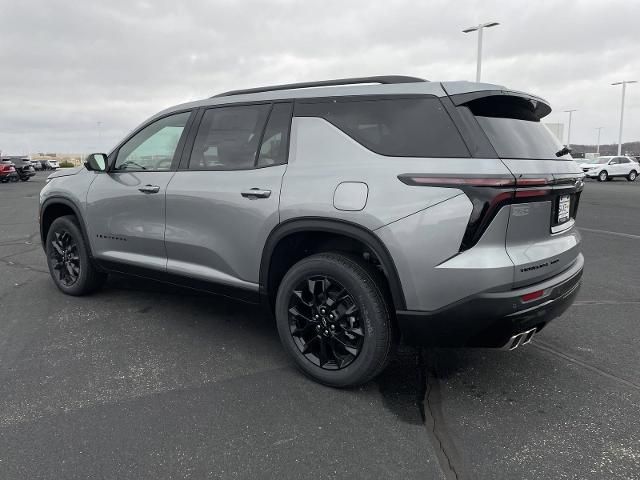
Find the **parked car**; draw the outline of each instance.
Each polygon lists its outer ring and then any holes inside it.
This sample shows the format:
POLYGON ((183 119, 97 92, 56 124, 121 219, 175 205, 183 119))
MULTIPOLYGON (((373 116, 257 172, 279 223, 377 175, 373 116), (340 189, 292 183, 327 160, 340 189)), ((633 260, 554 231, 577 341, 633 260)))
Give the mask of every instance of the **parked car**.
POLYGON ((2 162, 11 162, 14 166, 19 179, 22 181, 27 181, 36 174, 35 170, 30 159, 26 157, 16 156, 12 156, 10 157, 2 157, 2 162))
POLYGON ((49 170, 56 170, 59 168, 59 164, 57 160, 51 159, 47 159, 49 160, 45 160, 46 169, 49 170))
POLYGON ((9 161, 10 160, 4 161, 0 160, 0 182, 5 183, 12 181, 18 181, 18 176, 14 166, 13 162, 9 161))
POLYGON ((172 107, 148 119, 108 154, 89 154, 84 168, 64 169, 50 175, 40 195, 40 234, 53 281, 66 295, 84 295, 102 286, 108 272, 133 273, 265 305, 274 316, 283 347, 303 372, 323 384, 341 387, 366 382, 384 369, 395 342, 445 346, 477 346, 513 349, 526 343, 571 304, 580 286, 584 260, 575 219, 583 184, 583 172, 540 120, 552 111, 546 100, 500 86, 467 82, 429 82, 411 77, 374 77, 277 86, 229 92, 204 100, 172 107))
POLYGON ((640 171, 640 166, 634 158, 625 156, 603 156, 586 160, 579 165, 587 177, 592 178, 596 178, 602 182, 618 177, 625 177, 629 181, 635 181, 640 171))
POLYGON ((34 170, 39 171, 43 169, 42 164, 40 160, 31 160, 32 168, 33 166, 34 170))

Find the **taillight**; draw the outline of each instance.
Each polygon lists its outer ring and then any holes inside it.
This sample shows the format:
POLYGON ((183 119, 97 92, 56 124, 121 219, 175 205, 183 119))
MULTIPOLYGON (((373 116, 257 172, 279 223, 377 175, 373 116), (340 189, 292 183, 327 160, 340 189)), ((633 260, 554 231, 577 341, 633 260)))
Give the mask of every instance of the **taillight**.
POLYGON ((408 185, 419 186, 428 186, 460 189, 466 194, 473 206, 465 233, 460 248, 461 252, 475 245, 497 213, 504 205, 521 202, 539 201, 551 198, 555 188, 578 188, 578 179, 574 176, 570 178, 557 178, 552 175, 522 175, 517 178, 511 174, 499 175, 475 175, 471 174, 449 175, 425 174, 404 174, 398 176, 399 180, 408 185), (569 180, 574 181, 572 185, 568 184, 569 180))

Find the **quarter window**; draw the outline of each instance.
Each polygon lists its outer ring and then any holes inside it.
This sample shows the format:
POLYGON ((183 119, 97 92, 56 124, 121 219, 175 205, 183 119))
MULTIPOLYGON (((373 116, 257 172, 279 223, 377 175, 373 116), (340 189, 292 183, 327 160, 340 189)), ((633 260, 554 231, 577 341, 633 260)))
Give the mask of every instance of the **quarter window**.
POLYGON ((459 133, 438 98, 405 98, 358 100, 333 99, 328 101, 301 103, 296 104, 296 116, 309 116, 320 117, 330 122, 365 147, 381 155, 401 157, 469 157, 469 153, 459 133))
POLYGON ((114 170, 122 171, 127 170, 170 170, 172 165, 177 146, 182 135, 184 128, 191 113, 185 112, 160 119, 144 128, 130 139, 119 149, 114 167, 114 170))
POLYGON ((260 104, 258 105, 236 106, 213 108, 206 111, 202 119, 193 147, 188 168, 198 170, 233 170, 254 168, 260 140, 270 108, 270 104, 260 104))

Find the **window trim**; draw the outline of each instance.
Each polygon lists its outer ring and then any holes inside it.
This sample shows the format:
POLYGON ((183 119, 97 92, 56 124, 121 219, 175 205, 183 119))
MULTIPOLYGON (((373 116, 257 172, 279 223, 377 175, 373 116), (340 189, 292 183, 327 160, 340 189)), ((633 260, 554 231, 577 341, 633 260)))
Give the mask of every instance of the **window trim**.
POLYGON ((143 124, 122 140, 111 152, 108 156, 107 160, 108 168, 104 171, 107 173, 114 173, 169 172, 176 171, 179 161, 182 156, 186 139, 192 127, 197 109, 189 108, 187 109, 182 109, 170 112, 160 116, 154 117, 143 124), (136 169, 116 170, 115 165, 118 155, 122 147, 143 130, 155 123, 168 117, 183 113, 190 113, 175 150, 170 168, 165 170, 153 169, 155 170, 143 169, 136 169))
POLYGON ((433 94, 380 94, 378 95, 350 95, 317 97, 307 98, 299 98, 295 99, 294 104, 293 117, 304 118, 319 118, 329 123, 367 150, 381 156, 391 158, 474 158, 467 143, 467 139, 460 130, 458 123, 453 117, 449 108, 445 105, 444 98, 433 94), (314 115, 297 114, 299 106, 303 104, 336 103, 359 102, 389 100, 406 100, 409 99, 436 99, 441 106, 443 111, 458 135, 461 143, 467 155, 443 156, 432 156, 390 155, 378 152, 365 145, 345 131, 337 125, 326 118, 314 115))
POLYGON ((237 102, 214 105, 210 105, 197 108, 197 112, 194 119, 193 127, 185 144, 180 161, 176 171, 203 172, 217 172, 244 171, 275 167, 288 164, 290 143, 291 143, 291 132, 292 120, 295 108, 291 99, 279 99, 275 100, 266 100, 247 102, 237 102), (252 106, 255 105, 269 105, 269 110, 263 127, 260 134, 260 139, 254 159, 253 166, 244 168, 224 169, 215 169, 189 168, 189 164, 193 149, 195 145, 195 140, 205 114, 208 110, 223 108, 247 106, 252 106), (292 104, 291 112, 289 121, 287 149, 285 163, 272 165, 257 166, 258 159, 264 136, 273 108, 277 104, 292 104))
POLYGON ((276 101, 278 102, 273 102, 262 133, 254 164, 254 169, 258 169, 278 166, 283 165, 287 165, 288 163, 291 141, 291 133, 292 121, 294 114, 294 108, 295 110, 294 102, 290 101, 276 101), (258 164, 265 136, 274 109, 277 104, 289 105, 290 109, 288 122, 286 132, 287 130, 287 141, 284 162, 276 164, 259 166, 258 164))

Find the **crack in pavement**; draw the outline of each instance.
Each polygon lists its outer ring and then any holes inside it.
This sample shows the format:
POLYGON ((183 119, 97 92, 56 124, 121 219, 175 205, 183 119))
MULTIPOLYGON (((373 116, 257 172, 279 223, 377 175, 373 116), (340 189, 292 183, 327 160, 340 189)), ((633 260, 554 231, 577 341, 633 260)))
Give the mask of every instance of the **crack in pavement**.
POLYGON ((442 400, 436 366, 433 360, 427 365, 423 349, 420 349, 419 356, 422 390, 419 394, 418 404, 423 421, 435 447, 438 462, 447 480, 462 480, 469 477, 465 473, 453 441, 448 433, 441 408, 442 400))
MULTIPOLYGON (((0 247, 5 246, 20 245, 24 244, 29 245, 35 244, 33 242, 34 238, 40 235, 39 231, 34 233, 24 238, 20 239, 12 240, 5 242, 0 242, 0 247)), ((40 242, 36 243, 40 244, 40 242)))
POLYGON ((539 340, 531 343, 532 346, 538 349, 582 367, 593 372, 631 388, 640 391, 640 385, 620 377, 574 357, 560 351, 545 343, 539 340))

